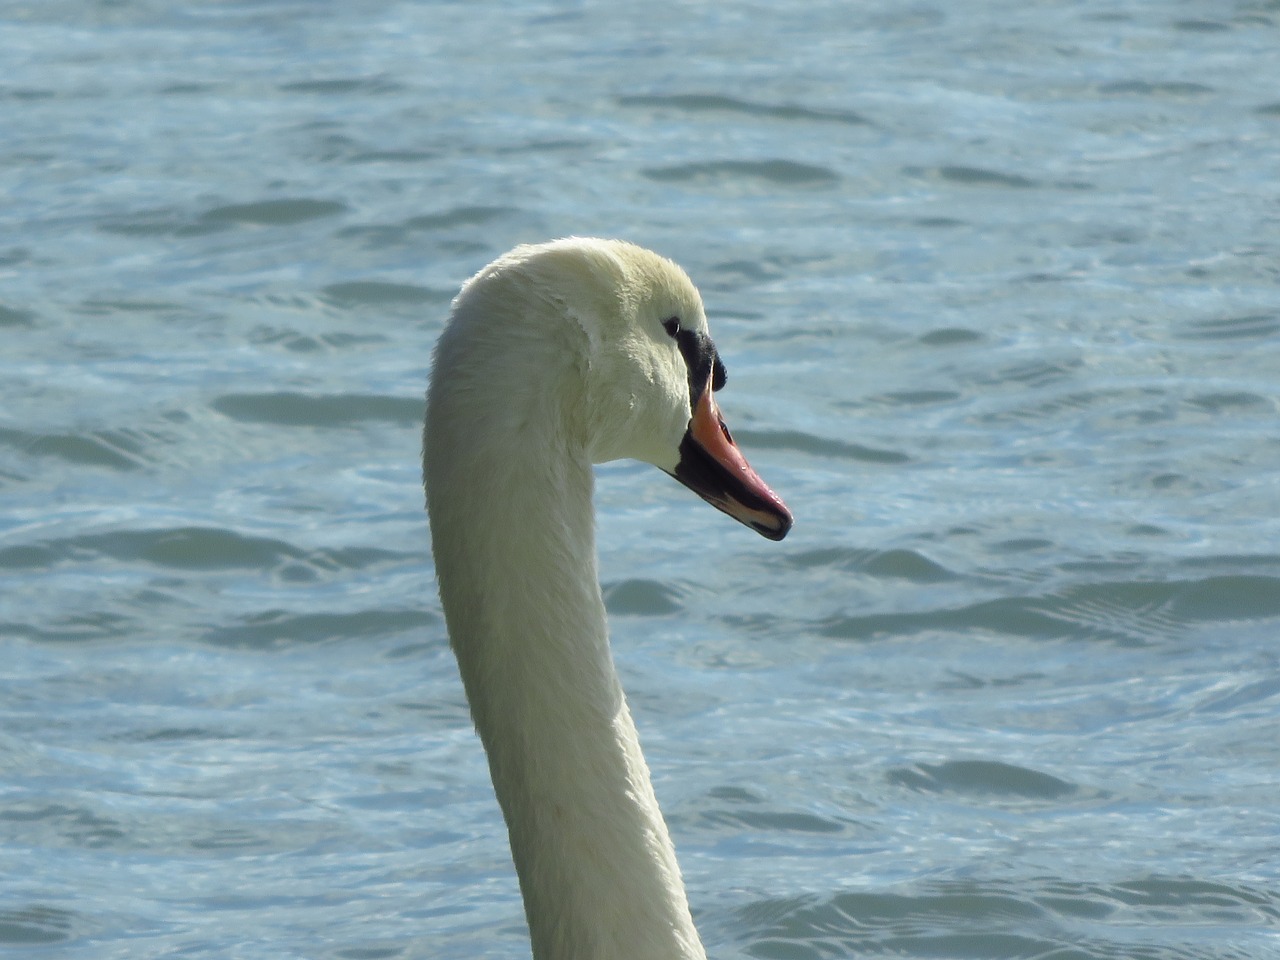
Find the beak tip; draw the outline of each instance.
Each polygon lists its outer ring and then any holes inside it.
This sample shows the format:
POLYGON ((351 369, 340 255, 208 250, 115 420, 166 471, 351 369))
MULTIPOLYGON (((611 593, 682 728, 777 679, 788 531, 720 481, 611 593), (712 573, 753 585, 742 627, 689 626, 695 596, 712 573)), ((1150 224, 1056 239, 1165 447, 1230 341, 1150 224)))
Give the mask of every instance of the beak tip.
POLYGON ((772 525, 758 521, 754 521, 750 524, 756 531, 766 538, 776 542, 782 541, 790 531, 794 523, 794 516, 784 508, 776 517, 776 524, 772 525))

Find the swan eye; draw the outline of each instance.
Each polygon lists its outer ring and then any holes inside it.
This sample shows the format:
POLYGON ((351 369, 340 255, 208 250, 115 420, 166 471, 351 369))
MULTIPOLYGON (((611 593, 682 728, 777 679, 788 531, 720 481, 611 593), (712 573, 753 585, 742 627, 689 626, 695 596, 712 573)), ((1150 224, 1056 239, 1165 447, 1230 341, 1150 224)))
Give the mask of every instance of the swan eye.
POLYGON ((670 337, 675 338, 681 331, 681 324, 678 317, 673 316, 662 321, 662 326, 670 337))

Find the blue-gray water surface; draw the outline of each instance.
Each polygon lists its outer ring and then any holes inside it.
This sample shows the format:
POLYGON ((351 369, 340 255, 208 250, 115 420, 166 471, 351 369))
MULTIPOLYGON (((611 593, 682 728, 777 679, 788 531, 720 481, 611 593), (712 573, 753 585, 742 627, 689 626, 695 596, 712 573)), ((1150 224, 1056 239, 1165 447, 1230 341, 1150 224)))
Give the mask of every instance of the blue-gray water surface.
POLYGON ((766 543, 650 468, 623 463, 599 469, 600 561, 618 658, 709 951, 714 958, 1280 958, 1280 8, 1274 0, 1135 2, 517 3, 10 1, 0 7, 0 953, 61 958, 521 958, 529 951, 504 832, 448 647, 435 589, 419 477, 419 424, 431 346, 460 282, 510 245, 570 234, 624 236, 677 259, 700 285, 731 378, 720 402, 741 446, 798 517, 784 544, 766 543))

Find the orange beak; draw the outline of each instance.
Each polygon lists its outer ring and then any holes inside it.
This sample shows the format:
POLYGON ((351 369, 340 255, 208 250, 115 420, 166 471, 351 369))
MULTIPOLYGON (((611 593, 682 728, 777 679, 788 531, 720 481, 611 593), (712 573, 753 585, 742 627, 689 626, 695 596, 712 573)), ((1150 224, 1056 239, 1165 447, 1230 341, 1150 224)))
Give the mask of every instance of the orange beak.
POLYGON ((695 403, 688 429, 680 447, 680 461, 672 475, 712 505, 775 542, 784 538, 793 525, 793 516, 783 502, 753 470, 733 440, 715 402, 710 377, 695 403))

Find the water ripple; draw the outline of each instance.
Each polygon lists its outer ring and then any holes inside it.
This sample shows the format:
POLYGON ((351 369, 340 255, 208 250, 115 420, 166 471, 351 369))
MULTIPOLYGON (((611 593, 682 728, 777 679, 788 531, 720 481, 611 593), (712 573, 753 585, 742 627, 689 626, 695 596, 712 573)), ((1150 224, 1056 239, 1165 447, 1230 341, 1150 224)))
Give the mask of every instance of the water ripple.
POLYGON ((1022 883, 963 881, 928 884, 911 893, 841 893, 828 898, 806 897, 761 900, 741 910, 741 922, 755 931, 749 951, 752 956, 767 958, 823 958, 850 954, 918 957, 1049 958, 1056 960, 1188 960, 1212 957, 1254 958, 1280 919, 1280 897, 1270 889, 1181 878, 1145 877, 1108 885, 1029 878, 1022 883))
POLYGON ((380 281, 353 281, 328 285, 321 290, 324 297, 336 305, 348 308, 402 304, 413 305, 429 303, 435 304, 448 303, 452 298, 452 294, 415 285, 380 281))
POLYGON ((908 176, 927 179, 938 179, 964 185, 1001 187, 1023 189, 1039 186, 1038 182, 1028 177, 981 168, 964 166, 945 165, 940 167, 926 168, 909 166, 903 168, 903 173, 908 176))
POLYGON ((307 551, 277 539, 245 535, 233 530, 215 527, 165 527, 143 530, 122 529, 108 533, 84 534, 63 538, 54 538, 0 548, 0 569, 42 569, 66 562, 92 562, 103 558, 125 562, 141 562, 161 568, 186 570, 268 569, 299 561, 325 570, 361 570, 387 563, 404 562, 406 555, 374 547, 344 547, 307 551))
POLYGON ((659 182, 731 184, 753 181, 762 181, 777 186, 805 187, 834 185, 840 179, 839 174, 827 167, 782 159, 754 161, 730 160, 692 163, 644 169, 645 176, 659 182))
POLYGON ((35 318, 35 314, 31 311, 0 305, 0 327, 24 327, 31 326, 35 318))
POLYGON ((356 394, 316 395, 287 392, 225 394, 211 402, 212 409, 238 422, 313 427, 338 427, 367 422, 385 422, 404 425, 419 424, 423 414, 423 401, 418 399, 356 394))
POLYGON ((1113 82, 1100 85, 1097 89, 1103 94, 1115 96, 1133 95, 1147 97, 1174 99, 1197 98, 1207 96, 1215 92, 1212 87, 1199 83, 1184 81, 1151 81, 1134 79, 1113 82))
POLYGON ((816 567, 862 572, 875 577, 906 580, 917 583, 934 583, 956 579, 956 574, 917 551, 904 549, 875 550, 835 547, 806 551, 788 556, 784 561, 800 569, 816 567))
POLYGON ((424 611, 375 609, 349 612, 308 613, 302 614, 278 610, 265 611, 208 631, 202 639, 213 644, 232 648, 271 649, 286 645, 323 643, 335 640, 365 639, 411 633, 438 620, 435 616, 424 611))
POLYGON ((340 202, 310 198, 285 198, 247 203, 225 205, 212 208, 204 213, 202 219, 215 224, 228 223, 264 226, 288 226, 312 220, 336 215, 347 210, 346 204, 340 202))
POLYGON ((1226 575, 1194 580, 1126 581, 1078 584, 1041 597, 1005 597, 954 608, 927 611, 844 615, 828 618, 818 628, 823 635, 844 639, 865 640, 887 635, 901 635, 933 630, 949 632, 975 630, 1034 639, 1080 639, 1105 640, 1126 645, 1146 645, 1164 639, 1193 623, 1273 619, 1280 617, 1280 577, 1261 575, 1226 575))
POLYGON ((696 113, 713 112, 739 113, 751 117, 760 117, 779 120, 829 122, 858 126, 871 124, 868 119, 854 111, 817 109, 793 105, 774 105, 745 100, 734 97, 710 94, 676 94, 672 95, 643 95, 623 96, 616 99, 620 106, 650 107, 696 113))
POLYGON ((24 908, 0 910, 0 945, 16 948, 33 948, 68 942, 75 936, 78 918, 76 914, 61 909, 36 905, 24 908))
POLYGON ((278 85, 282 92, 314 94, 324 96, 335 96, 347 94, 384 94, 400 92, 405 89, 402 83, 383 77, 358 77, 354 78, 332 78, 290 82, 278 85))
POLYGON ((20 430, 0 428, 0 444, 11 446, 28 455, 54 457, 72 464, 128 471, 138 469, 146 465, 151 458, 145 452, 147 444, 156 438, 132 429, 97 430, 80 433, 36 433, 20 430))
POLYGON ((602 591, 609 614, 620 615, 626 614, 647 616, 664 615, 678 612, 683 608, 680 591, 672 586, 650 579, 630 579, 605 585, 602 591))
POLYGON ((909 455, 896 451, 873 448, 844 441, 830 439, 796 431, 772 431, 738 430, 737 434, 747 447, 763 449, 787 449, 818 456, 831 457, 878 464, 903 464, 911 461, 909 455))
POLYGON ((1280 332, 1280 314, 1266 313, 1257 313, 1221 318, 1211 318, 1189 322, 1176 329, 1175 334, 1188 340, 1228 340, 1269 338, 1280 332))
POLYGON ((921 763, 909 768, 891 770, 887 776, 890 783, 926 792, 948 792, 1040 800, 1058 800, 1075 795, 1081 791, 1078 786, 1045 773, 998 761, 950 761, 938 764, 921 763))

